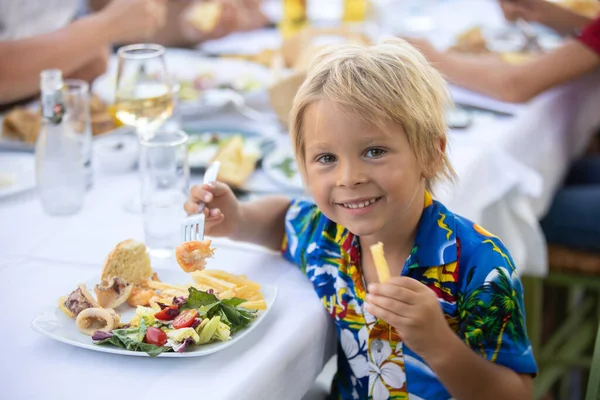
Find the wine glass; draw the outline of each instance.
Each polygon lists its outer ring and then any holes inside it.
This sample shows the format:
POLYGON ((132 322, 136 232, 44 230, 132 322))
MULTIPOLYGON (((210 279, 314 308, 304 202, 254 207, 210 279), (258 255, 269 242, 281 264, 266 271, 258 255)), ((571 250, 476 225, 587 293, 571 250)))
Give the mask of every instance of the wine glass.
POLYGON ((134 127, 140 139, 152 135, 172 113, 173 107, 172 84, 167 69, 164 56, 165 52, 164 47, 156 44, 135 44, 122 47, 118 50, 118 64, 115 103, 115 115, 123 124, 134 127))
MULTIPOLYGON (((155 133, 171 115, 173 111, 173 95, 171 79, 168 73, 164 56, 165 47, 155 44, 134 44, 119 48, 117 53, 118 57, 117 77, 114 110, 115 117, 125 125, 133 127, 141 140, 151 138, 155 133)), ((141 203, 139 194, 127 202, 125 207, 128 211, 137 213, 141 212, 141 203)))

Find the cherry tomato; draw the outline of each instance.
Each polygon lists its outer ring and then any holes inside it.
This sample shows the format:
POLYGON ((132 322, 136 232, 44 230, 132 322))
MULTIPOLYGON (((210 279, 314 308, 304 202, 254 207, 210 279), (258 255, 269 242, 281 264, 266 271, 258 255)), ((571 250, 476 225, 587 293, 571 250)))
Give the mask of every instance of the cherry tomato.
POLYGON ((168 306, 160 311, 154 314, 154 315, 157 319, 165 321, 169 321, 174 319, 178 316, 179 312, 179 310, 177 306, 168 306))
POLYGON ((149 344, 152 344, 158 346, 162 346, 166 344, 167 340, 167 336, 165 332, 160 329, 153 327, 148 327, 146 333, 144 341, 149 344))
POLYGON ((180 313, 175 319, 172 324, 174 329, 178 329, 182 328, 189 327, 194 323, 194 321, 198 316, 198 311, 195 309, 188 309, 190 310, 185 310, 180 313))

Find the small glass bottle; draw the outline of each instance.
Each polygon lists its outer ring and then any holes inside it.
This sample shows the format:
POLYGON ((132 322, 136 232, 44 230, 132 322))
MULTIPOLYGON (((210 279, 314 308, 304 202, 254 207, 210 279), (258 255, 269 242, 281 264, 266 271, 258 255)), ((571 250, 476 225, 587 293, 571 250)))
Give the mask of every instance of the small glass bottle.
POLYGON ((36 146, 36 173, 37 189, 44 211, 50 215, 70 215, 79 211, 82 207, 85 190, 85 174, 80 141, 77 134, 68 126, 68 111, 65 106, 64 95, 64 84, 61 71, 56 69, 49 69, 41 72, 40 77, 42 113, 42 123, 36 146))

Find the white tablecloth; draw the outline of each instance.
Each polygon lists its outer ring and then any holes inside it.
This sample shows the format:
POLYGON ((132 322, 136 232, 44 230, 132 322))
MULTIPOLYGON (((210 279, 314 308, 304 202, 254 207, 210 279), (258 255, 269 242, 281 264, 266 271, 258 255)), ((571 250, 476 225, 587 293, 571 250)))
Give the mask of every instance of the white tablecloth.
MULTIPOLYGON (((30 322, 41 309, 54 306, 59 295, 68 294, 79 282, 92 280, 100 274, 102 241, 96 246, 85 246, 73 252, 83 242, 73 235, 67 246, 67 237, 59 234, 61 239, 48 244, 44 256, 65 251, 63 261, 5 255, 4 250, 0 260, 0 302, 6 308, 0 333, 0 340, 4 345, 4 353, 0 361, 1 388, 0 399, 106 399, 106 395, 127 398, 169 398, 173 396, 230 400, 239 399, 300 399, 311 386, 324 364, 333 353, 335 338, 330 320, 309 283, 298 269, 284 261, 276 254, 217 243, 218 251, 212 265, 237 273, 244 273, 256 281, 276 285, 280 291, 275 303, 263 322, 244 339, 222 351, 200 358, 160 359, 121 356, 82 349, 53 341, 29 329, 30 322), (79 256, 68 256, 78 252, 79 256)), ((82 226, 77 232, 83 237, 86 228, 82 226)), ((36 254, 34 241, 28 251, 36 254)), ((178 268, 171 264, 162 268, 178 268)))

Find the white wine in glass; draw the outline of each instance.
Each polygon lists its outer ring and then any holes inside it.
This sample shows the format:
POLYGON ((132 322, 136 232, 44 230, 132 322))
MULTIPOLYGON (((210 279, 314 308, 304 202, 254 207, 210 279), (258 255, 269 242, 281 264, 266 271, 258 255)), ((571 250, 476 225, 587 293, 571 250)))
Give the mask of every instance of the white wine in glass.
POLYGON ((138 85, 129 93, 119 96, 115 108, 115 116, 125 125, 136 127, 141 136, 156 131, 166 120, 172 114, 172 95, 170 89, 166 85, 155 82, 150 82, 138 85))
POLYGON ((165 63, 164 56, 165 49, 161 46, 153 44, 137 44, 121 47, 118 52, 118 70, 115 107, 115 115, 123 124, 134 127, 139 137, 151 136, 172 115, 173 105, 171 82, 165 63))
MULTIPOLYGON (((114 111, 115 117, 125 125, 133 127, 141 140, 152 137, 171 115, 173 110, 173 95, 171 79, 167 70, 164 56, 165 50, 163 46, 152 44, 135 44, 122 47, 118 50, 118 65, 114 111)), ((139 193, 124 204, 127 211, 141 213, 141 201, 139 193)))

